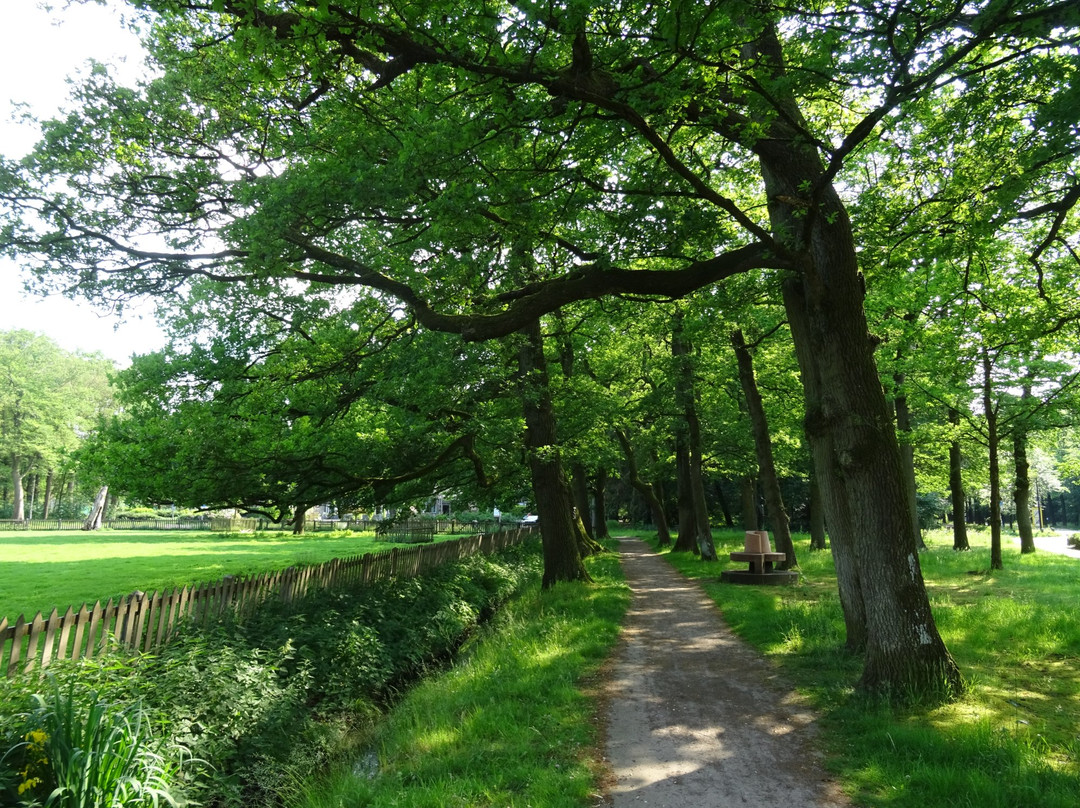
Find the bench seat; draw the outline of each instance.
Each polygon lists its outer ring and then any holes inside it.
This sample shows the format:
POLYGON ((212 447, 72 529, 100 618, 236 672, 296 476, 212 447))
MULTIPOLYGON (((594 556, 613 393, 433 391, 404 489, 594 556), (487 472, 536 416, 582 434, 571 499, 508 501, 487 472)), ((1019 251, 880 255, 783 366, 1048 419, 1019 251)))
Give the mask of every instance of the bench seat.
POLYGON ((783 562, 786 558, 785 553, 773 552, 755 552, 737 551, 730 553, 730 559, 734 561, 744 561, 749 562, 749 566, 750 572, 757 574, 773 570, 773 562, 783 562))

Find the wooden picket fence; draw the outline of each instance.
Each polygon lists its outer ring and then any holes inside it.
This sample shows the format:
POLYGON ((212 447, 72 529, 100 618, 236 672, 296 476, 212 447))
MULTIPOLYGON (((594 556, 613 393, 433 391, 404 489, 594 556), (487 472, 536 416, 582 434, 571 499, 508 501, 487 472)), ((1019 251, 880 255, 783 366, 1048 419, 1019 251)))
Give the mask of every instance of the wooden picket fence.
POLYGON ((69 608, 62 615, 55 608, 47 618, 40 612, 30 621, 21 614, 13 624, 0 618, 0 664, 8 677, 46 668, 55 660, 93 657, 115 647, 145 652, 163 646, 181 625, 205 626, 226 616, 241 619, 271 597, 289 603, 319 589, 349 590, 359 588, 373 581, 390 577, 413 577, 429 569, 479 553, 489 554, 524 541, 534 530, 530 525, 515 529, 476 535, 440 543, 426 544, 334 560, 316 565, 295 566, 281 571, 245 577, 228 576, 216 582, 149 594, 139 592, 90 607, 69 608))
MULTIPOLYGON (((159 519, 155 518, 135 519, 124 518, 107 520, 102 523, 102 527, 113 530, 207 530, 210 523, 208 519, 159 519)), ((82 530, 85 523, 85 519, 29 519, 17 520, 5 519, 0 521, 0 531, 43 530, 82 530)))

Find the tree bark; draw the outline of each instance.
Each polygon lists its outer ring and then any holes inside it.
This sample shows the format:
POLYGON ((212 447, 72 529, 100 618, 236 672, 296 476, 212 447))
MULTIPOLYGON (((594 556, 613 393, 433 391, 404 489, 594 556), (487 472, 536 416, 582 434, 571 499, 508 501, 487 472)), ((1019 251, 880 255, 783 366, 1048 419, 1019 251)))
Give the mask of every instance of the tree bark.
POLYGON ((990 492, 989 515, 991 534, 991 554, 990 569, 995 570, 1003 570, 1002 549, 1001 501, 998 420, 998 414, 992 395, 992 364, 988 352, 984 349, 982 355, 983 377, 983 401, 987 430, 987 439, 989 458, 989 478, 990 492))
POLYGON ((51 501, 53 493, 54 475, 54 471, 50 468, 47 473, 43 507, 43 520, 49 519, 51 501))
POLYGON ((821 425, 824 404, 818 370, 813 360, 809 334, 810 328, 802 282, 793 278, 784 283, 782 291, 803 383, 806 413, 804 427, 813 462, 813 476, 818 482, 829 532, 829 545, 836 569, 839 595, 845 622, 846 646, 849 650, 861 652, 866 648, 868 626, 861 571, 856 559, 856 528, 850 500, 843 484, 842 472, 834 447, 833 433, 821 425))
POLYGON ((627 464, 629 476, 628 480, 633 488, 639 492, 645 500, 652 515, 653 522, 658 532, 658 542, 661 547, 670 546, 672 541, 670 532, 662 501, 653 484, 646 481, 641 477, 633 448, 625 434, 621 429, 616 429, 615 434, 623 451, 627 464))
POLYGON ((756 479, 751 475, 745 475, 740 478, 740 505, 743 528, 747 531, 755 531, 760 529, 757 504, 757 488, 756 479))
POLYGON ((809 516, 810 538, 810 550, 815 551, 827 549, 824 505, 821 492, 816 473, 811 471, 809 479, 809 516))
MULTIPOLYGON (((712 537, 704 486, 702 446, 700 424, 697 409, 693 369, 690 359, 692 351, 692 345, 684 337, 681 312, 675 318, 672 334, 672 355, 676 363, 676 400, 684 416, 689 457, 689 481, 694 520, 694 540, 703 561, 716 561, 717 556, 712 537)), ((683 530, 680 525, 680 539, 683 530)))
POLYGON ((33 519, 35 510, 39 484, 40 480, 40 475, 35 473, 30 476, 30 485, 27 498, 27 508, 26 513, 28 519, 33 519))
POLYGON ((24 493, 22 482, 21 457, 17 454, 13 454, 11 460, 11 477, 13 502, 12 519, 19 521, 25 519, 24 493))
POLYGON ((964 490, 962 472, 962 452, 959 439, 955 432, 960 422, 959 412, 955 408, 949 407, 949 420, 954 432, 950 444, 950 491, 953 514, 953 527, 954 551, 968 551, 970 547, 966 527, 967 519, 966 496, 964 490))
POLYGON ((776 472, 772 444, 762 398, 755 379, 752 357, 741 330, 736 329, 731 335, 731 343, 735 351, 740 379, 749 414, 761 482, 765 500, 767 519, 773 531, 775 550, 785 554, 785 560, 778 565, 779 569, 786 570, 798 565, 791 535, 788 515, 784 505, 776 472))
POLYGON ((522 382, 522 399, 526 427, 524 439, 538 512, 544 559, 542 588, 547 589, 562 581, 591 580, 582 560, 573 513, 573 507, 557 443, 554 413, 540 323, 538 319, 521 332, 523 337, 519 350, 519 369, 522 382))
POLYGON ((306 521, 307 505, 297 504, 293 518, 293 535, 300 535, 304 534, 306 525, 306 521))
POLYGON ((918 502, 914 460, 913 431, 906 393, 904 391, 904 374, 895 374, 894 378, 896 385, 897 393, 894 399, 894 406, 897 430, 903 438, 900 442, 901 457, 909 501, 909 507, 914 528, 914 541, 920 551, 926 550, 918 513, 918 502))
POLYGON ((673 550, 684 552, 699 552, 694 539, 697 533, 696 522, 696 514, 693 501, 692 482, 689 442, 685 424, 679 424, 676 428, 675 440, 676 444, 676 490, 677 512, 677 532, 673 550))
POLYGON ((1020 537, 1022 554, 1034 553, 1036 549, 1034 538, 1031 511, 1030 469, 1026 452, 1027 434, 1021 430, 1014 435, 1014 459, 1015 469, 1014 500, 1018 532, 1020 537))
POLYGON ((607 524, 606 490, 608 477, 607 470, 601 466, 594 477, 593 494, 593 520, 594 538, 598 540, 611 538, 607 524))
POLYGON ((595 540, 595 534, 591 519, 591 511, 589 501, 588 479, 584 464, 580 462, 572 463, 571 477, 572 495, 577 515, 581 520, 584 531, 589 540, 595 540))
POLYGON ((108 492, 108 486, 103 486, 96 496, 90 512, 85 521, 82 529, 88 531, 97 530, 101 528, 108 492))
POLYGON ((721 514, 724 520, 725 527, 733 529, 735 525, 733 519, 725 494, 722 481, 718 480, 714 483, 713 490, 717 504, 721 511, 721 514))

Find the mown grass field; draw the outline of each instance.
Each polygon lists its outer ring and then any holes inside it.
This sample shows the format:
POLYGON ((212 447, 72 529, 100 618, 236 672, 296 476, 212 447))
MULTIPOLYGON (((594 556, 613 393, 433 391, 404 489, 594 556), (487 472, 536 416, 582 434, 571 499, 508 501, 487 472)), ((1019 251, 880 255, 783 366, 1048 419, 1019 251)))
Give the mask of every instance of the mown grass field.
MULTIPOLYGON (((287 532, 244 534, 185 531, 104 530, 95 532, 73 531, 25 531, 0 533, 0 616, 13 621, 21 613, 30 619, 38 610, 47 614, 53 608, 65 609, 141 590, 148 593, 203 582, 213 582, 225 575, 257 574, 286 568, 293 565, 320 563, 336 558, 387 550, 400 545, 375 540, 374 533, 319 532, 295 536, 287 532)), ((438 541, 454 537, 438 536, 438 541)))
POLYGON ((989 534, 972 531, 972 551, 958 554, 951 549, 951 535, 941 531, 927 536, 930 549, 919 556, 938 626, 967 681, 965 696, 947 705, 890 705, 854 692, 862 661, 843 650, 844 630, 830 554, 809 552, 807 540, 795 542, 802 573, 800 585, 790 588, 752 587, 717 583, 720 570, 737 565, 726 554, 742 547, 742 532, 716 533, 719 562, 703 563, 690 554, 665 554, 686 575, 700 580, 733 629, 772 659, 821 712, 833 770, 861 805, 920 808, 944 806, 979 806, 983 808, 1074 808, 1080 804, 1080 560, 1042 552, 1023 557, 1011 542, 1006 542, 1003 571, 989 572, 989 534))

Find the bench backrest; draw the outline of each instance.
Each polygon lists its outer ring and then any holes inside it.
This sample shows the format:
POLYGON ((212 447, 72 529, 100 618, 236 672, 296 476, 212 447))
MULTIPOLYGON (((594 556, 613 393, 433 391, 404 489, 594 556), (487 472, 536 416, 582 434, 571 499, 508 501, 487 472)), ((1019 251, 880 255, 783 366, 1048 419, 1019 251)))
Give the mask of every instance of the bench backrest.
POLYGON ((745 536, 745 552, 758 553, 767 553, 772 552, 770 543, 767 531, 760 530, 758 531, 746 531, 745 536))

